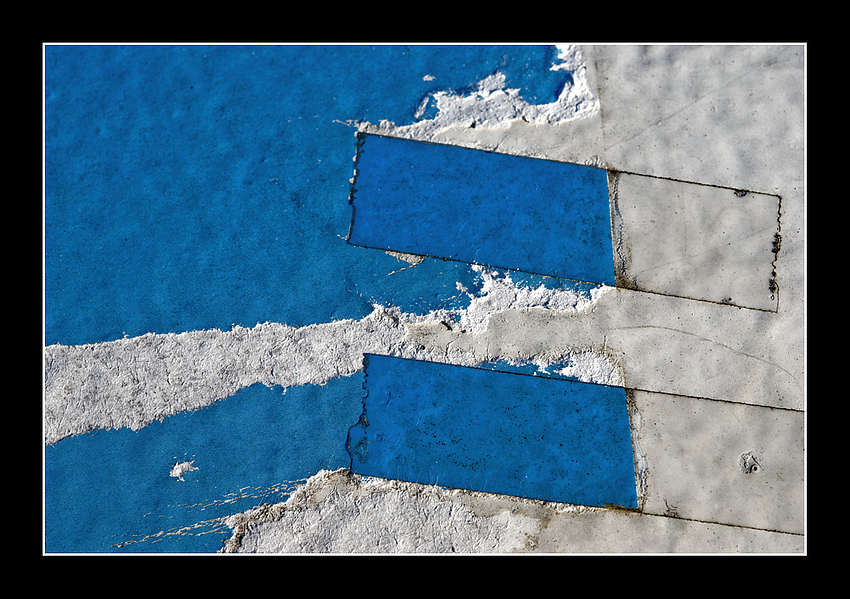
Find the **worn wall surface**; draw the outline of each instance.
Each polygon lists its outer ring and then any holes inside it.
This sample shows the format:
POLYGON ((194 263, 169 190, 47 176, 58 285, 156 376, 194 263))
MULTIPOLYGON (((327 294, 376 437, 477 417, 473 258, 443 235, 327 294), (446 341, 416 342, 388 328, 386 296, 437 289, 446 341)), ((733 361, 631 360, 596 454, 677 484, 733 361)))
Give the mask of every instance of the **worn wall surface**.
MULTIPOLYGON (((501 361, 549 369, 554 363, 578 380, 626 388, 638 500, 636 509, 581 506, 364 476, 324 466, 285 499, 220 517, 220 525, 232 533, 222 552, 459 553, 804 553, 806 536, 805 173, 805 45, 565 45, 561 64, 572 70, 572 86, 559 103, 529 105, 495 75, 465 93, 433 94, 429 117, 404 125, 374 117, 349 123, 353 151, 354 131, 581 164, 607 170, 616 285, 589 290, 528 285, 478 266, 469 272, 481 283, 463 308, 416 314, 388 304, 365 316, 297 326, 274 322, 246 328, 145 335, 92 344, 52 344, 45 348, 45 444, 96 430, 126 427, 137 430, 178 413, 203 409, 252 385, 319 385, 361 373, 364 354, 371 352, 468 367, 501 361)), ((386 253, 387 276, 435 267, 433 258, 386 253)), ((462 296, 472 278, 456 284, 462 296)))

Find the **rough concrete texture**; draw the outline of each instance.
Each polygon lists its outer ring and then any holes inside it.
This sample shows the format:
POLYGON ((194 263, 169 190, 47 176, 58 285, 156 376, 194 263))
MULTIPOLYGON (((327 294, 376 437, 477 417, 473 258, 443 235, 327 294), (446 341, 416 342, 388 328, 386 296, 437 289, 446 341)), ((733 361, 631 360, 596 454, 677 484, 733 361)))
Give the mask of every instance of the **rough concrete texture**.
POLYGON ((613 173, 610 178, 612 212, 615 216, 615 241, 619 286, 643 291, 755 309, 775 311, 779 302, 773 264, 780 245, 774 243, 780 236, 780 200, 778 196, 623 173, 613 173))
POLYGON ((344 471, 320 472, 297 490, 286 503, 268 505, 230 517, 225 523, 235 531, 222 553, 388 553, 554 553, 567 552, 600 553, 715 552, 720 547, 732 552, 801 552, 802 536, 742 527, 700 523, 676 517, 645 515, 634 512, 549 503, 519 498, 446 489, 439 487, 381 479, 364 478, 344 471))

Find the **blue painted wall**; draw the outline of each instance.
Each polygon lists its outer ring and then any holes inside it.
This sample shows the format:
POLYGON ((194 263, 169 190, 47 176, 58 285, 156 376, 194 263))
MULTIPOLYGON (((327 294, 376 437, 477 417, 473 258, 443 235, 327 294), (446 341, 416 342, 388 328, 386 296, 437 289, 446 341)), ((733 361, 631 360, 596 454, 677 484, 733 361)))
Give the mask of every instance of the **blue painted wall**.
MULTIPOLYGON (((46 46, 45 51, 45 344, 86 344, 146 334, 247 326, 269 321, 297 326, 368 315, 374 302, 396 305, 409 312, 462 307, 470 300, 455 288, 459 281, 473 294, 480 290, 480 278, 464 263, 433 260, 388 277, 400 264, 382 251, 359 248, 345 242, 352 216, 348 199, 355 147, 354 130, 345 120, 413 122, 416 109, 431 91, 464 90, 498 69, 530 102, 551 103, 565 83, 565 73, 549 70, 555 56, 553 48, 508 46, 46 46)), ((100 431, 64 440, 45 449, 45 547, 48 552, 216 551, 227 534, 208 523, 263 502, 254 494, 232 503, 223 503, 243 486, 268 490, 267 502, 282 500, 279 485, 313 475, 317 469, 349 465, 344 438, 362 410, 362 381, 354 377, 281 392, 256 385, 208 409, 172 417, 141 430, 100 431), (175 460, 194 457, 199 470, 188 473, 183 483, 167 476, 175 460), (126 544, 162 531, 187 528, 186 533, 126 544)), ((559 281, 528 275, 527 284, 564 285, 559 281)), ((433 104, 422 118, 434 116, 433 104)))
POLYGON ((83 344, 145 334, 246 326, 268 321, 299 325, 368 315, 373 301, 393 301, 404 308, 425 311, 451 303, 456 281, 475 284, 467 268, 455 264, 414 269, 387 280, 396 260, 379 252, 363 252, 344 243, 350 225, 349 186, 355 151, 354 129, 342 123, 349 120, 413 122, 417 106, 432 91, 466 88, 497 70, 505 71, 508 85, 521 88, 531 101, 552 102, 566 75, 549 70, 554 50, 543 46, 49 46, 45 47, 45 344, 83 344))

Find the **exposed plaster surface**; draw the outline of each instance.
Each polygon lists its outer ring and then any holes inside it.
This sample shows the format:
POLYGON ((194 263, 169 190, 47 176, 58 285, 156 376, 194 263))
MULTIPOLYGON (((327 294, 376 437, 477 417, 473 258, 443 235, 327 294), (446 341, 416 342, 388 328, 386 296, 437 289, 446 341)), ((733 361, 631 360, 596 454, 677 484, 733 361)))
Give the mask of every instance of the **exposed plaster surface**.
POLYGON ((286 502, 264 506, 229 517, 226 523, 234 532, 221 553, 290 553, 379 554, 402 553, 554 553, 575 551, 587 553, 720 552, 750 553, 797 552, 802 549, 802 536, 691 521, 672 517, 645 516, 632 512, 570 505, 447 489, 437 486, 362 477, 343 471, 321 471, 298 488, 286 502))
MULTIPOLYGON (((332 379, 362 371, 364 353, 379 353, 465 365, 477 365, 503 358, 520 363, 536 363, 542 368, 571 357, 575 351, 566 346, 557 352, 547 348, 534 353, 489 353, 484 336, 494 315, 535 306, 554 313, 584 311, 603 293, 602 288, 593 291, 591 297, 571 290, 554 290, 541 285, 535 288, 514 284, 508 276, 477 267, 484 284, 478 295, 469 294, 470 305, 464 310, 443 310, 423 315, 403 313, 395 307, 374 306, 374 311, 362 320, 343 320, 297 327, 265 322, 252 328, 236 327, 229 331, 214 330, 152 335, 97 344, 74 346, 55 345, 45 348, 45 443, 54 443, 66 437, 96 429, 130 428, 134 430, 179 412, 204 408, 253 384, 289 386, 325 383, 332 379), (422 341, 420 332, 436 329, 451 332, 447 326, 462 332, 465 341, 472 341, 468 349, 456 350, 422 341)), ((603 357, 582 349, 576 362, 567 367, 570 375, 585 381, 615 383, 620 380, 618 370, 603 357)))
MULTIPOLYGON (((452 128, 501 129, 517 121, 535 124, 556 125, 593 116, 599 111, 599 103, 588 82, 586 75, 586 64, 580 46, 564 44, 559 46, 558 62, 552 65, 551 70, 570 72, 571 78, 555 101, 547 104, 531 104, 521 97, 519 89, 507 88, 505 76, 502 72, 493 73, 479 82, 474 90, 464 95, 449 91, 442 91, 432 94, 438 111, 435 118, 422 120, 410 125, 398 126, 393 122, 384 120, 377 124, 360 123, 361 130, 373 133, 384 133, 411 139, 434 139, 439 134, 452 128)), ((423 114, 421 110, 414 115, 418 118, 423 114)))

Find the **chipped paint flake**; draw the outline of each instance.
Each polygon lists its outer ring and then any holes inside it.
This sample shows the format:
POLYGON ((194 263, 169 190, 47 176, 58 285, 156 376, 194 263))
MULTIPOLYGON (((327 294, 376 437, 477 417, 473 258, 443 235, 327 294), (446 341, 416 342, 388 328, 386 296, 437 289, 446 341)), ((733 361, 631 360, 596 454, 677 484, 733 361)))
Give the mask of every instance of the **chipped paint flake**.
POLYGON ((170 477, 176 478, 180 481, 184 481, 183 475, 188 472, 198 470, 200 468, 193 466, 194 460, 180 463, 176 463, 172 468, 170 472, 170 477))

